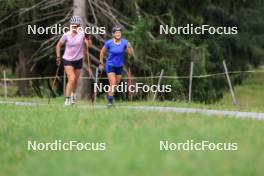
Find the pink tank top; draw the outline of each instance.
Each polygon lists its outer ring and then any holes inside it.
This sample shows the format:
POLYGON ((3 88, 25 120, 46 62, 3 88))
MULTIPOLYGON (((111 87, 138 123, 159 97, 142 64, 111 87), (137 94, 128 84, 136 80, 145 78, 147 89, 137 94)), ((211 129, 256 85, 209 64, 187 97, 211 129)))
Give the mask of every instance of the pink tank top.
POLYGON ((83 32, 80 32, 78 33, 74 36, 73 37, 70 30, 69 32, 62 34, 64 35, 60 38, 60 42, 64 44, 65 42, 65 50, 64 52, 63 59, 70 61, 74 61, 82 59, 84 56, 83 57, 84 44, 85 36, 83 32))

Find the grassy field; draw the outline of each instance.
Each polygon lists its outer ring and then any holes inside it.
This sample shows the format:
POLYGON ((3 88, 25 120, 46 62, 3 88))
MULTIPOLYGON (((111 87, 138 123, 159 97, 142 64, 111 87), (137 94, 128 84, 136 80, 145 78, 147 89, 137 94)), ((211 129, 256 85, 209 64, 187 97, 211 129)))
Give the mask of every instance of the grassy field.
POLYGON ((81 175, 106 176, 110 175, 147 176, 198 175, 202 176, 217 175, 247 176, 262 175, 264 171, 263 166, 264 160, 263 145, 264 121, 259 121, 220 117, 213 117, 198 115, 150 112, 112 109, 92 109, 76 107, 68 108, 59 105, 55 106, 40 106, 26 107, 1 104, 0 109, 0 137, 0 176, 8 176, 18 175, 22 176, 63 175, 68 176, 81 175), (84 142, 106 142, 107 147, 106 151, 27 151, 27 140, 36 140, 40 142, 52 142, 56 140, 68 141, 73 140, 84 142), (159 151, 159 140, 168 140, 172 142, 185 142, 190 139, 199 142, 206 140, 213 142, 238 142, 238 151, 159 151))
MULTIPOLYGON (((110 110, 104 108, 100 109, 85 108, 81 106, 66 108, 62 106, 64 98, 58 97, 47 104, 47 98, 9 98, 10 101, 38 102, 44 105, 30 107, 0 104, 0 176, 36 176, 57 175, 74 176, 79 175, 106 176, 110 175, 121 176, 168 176, 177 175, 181 176, 194 175, 203 176, 220 175, 241 176, 245 175, 258 176, 263 175, 264 171, 263 165, 264 159, 263 146, 264 122, 260 121, 241 119, 219 116, 207 116, 199 114, 184 114, 153 112, 148 112, 115 108, 110 110), (57 139, 66 142, 72 140, 82 142, 105 142, 107 147, 106 151, 27 151, 27 140, 35 140, 39 142, 52 142, 57 139), (185 142, 190 139, 199 142, 206 140, 216 143, 221 142, 238 143, 238 151, 159 151, 159 143, 162 139, 172 142, 185 142)), ((233 107, 229 92, 226 92, 223 100, 216 104, 211 105, 180 102, 117 102, 117 106, 127 105, 136 106, 142 105, 147 106, 164 106, 231 110, 264 112, 264 74, 252 74, 242 85, 235 88, 238 105, 233 107)), ((97 104, 106 105, 106 100, 99 100, 97 104)), ((79 105, 87 105, 89 102, 79 102, 79 105)))
MULTIPOLYGON (((249 74, 248 78, 244 81, 242 85, 240 86, 235 87, 235 92, 238 103, 237 107, 242 110, 246 110, 249 109, 255 111, 260 111, 264 112, 264 73, 252 73, 254 74, 249 74)), ((227 107, 232 105, 232 101, 231 97, 229 93, 226 93, 224 97, 220 102, 219 104, 221 104, 227 107)), ((264 68, 259 70, 264 71, 264 68)))

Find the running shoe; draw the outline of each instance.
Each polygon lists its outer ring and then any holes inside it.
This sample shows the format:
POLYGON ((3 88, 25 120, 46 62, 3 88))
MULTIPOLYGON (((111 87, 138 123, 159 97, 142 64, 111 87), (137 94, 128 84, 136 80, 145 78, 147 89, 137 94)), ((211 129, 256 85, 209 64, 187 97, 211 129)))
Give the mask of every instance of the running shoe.
POLYGON ((114 108, 114 104, 112 103, 108 103, 107 108, 114 108))
POLYGON ((70 98, 66 98, 65 101, 64 105, 67 106, 71 106, 72 102, 71 102, 70 98))
POLYGON ((77 94, 76 93, 72 93, 71 96, 71 103, 74 104, 77 102, 77 94))

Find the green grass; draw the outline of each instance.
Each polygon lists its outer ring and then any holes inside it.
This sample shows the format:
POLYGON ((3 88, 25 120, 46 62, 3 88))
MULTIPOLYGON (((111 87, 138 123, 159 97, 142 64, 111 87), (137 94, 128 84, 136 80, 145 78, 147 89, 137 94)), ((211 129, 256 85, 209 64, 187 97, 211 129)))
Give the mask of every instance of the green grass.
MULTIPOLYGON (((264 111, 264 73, 256 73, 252 74, 249 74, 249 77, 244 81, 242 85, 238 86, 235 87, 235 92, 238 104, 237 107, 241 110, 245 110, 249 109, 255 111, 264 111)), ((232 101, 231 97, 229 93, 226 93, 223 99, 219 104, 222 104, 226 106, 232 106, 232 101)))
MULTIPOLYGON (((48 106, 48 98, 20 98, 14 97, 7 100, 41 103, 45 106, 23 107, 0 104, 0 176, 62 175, 69 176, 81 175, 106 176, 110 175, 121 176, 145 176, 198 175, 202 176, 217 175, 253 176, 263 175, 264 171, 263 167, 264 159, 263 147, 264 143, 263 137, 264 129, 264 121, 247 120, 218 116, 207 116, 199 114, 184 114, 153 112, 119 109, 108 110, 104 109, 93 109, 77 107, 67 108, 63 107, 63 97, 53 98, 48 106), (36 140, 40 142, 52 142, 59 139, 65 142, 72 140, 76 140, 80 142, 107 142, 107 151, 27 151, 27 140, 36 140), (213 142, 237 142, 239 147, 238 151, 159 151, 159 140, 168 140, 172 142, 185 142, 190 139, 199 142, 206 140, 213 142)), ((238 102, 238 106, 233 106, 229 92, 225 93, 223 100, 213 105, 181 102, 153 102, 149 101, 135 102, 117 102, 117 106, 125 105, 138 106, 162 106, 232 110, 264 112, 264 74, 251 74, 243 85, 234 87, 238 102)), ((106 100, 99 99, 96 104, 106 105, 106 100)), ((80 105, 88 105, 92 102, 82 101, 80 105)))
MULTIPOLYGON (((214 104, 193 103, 183 102, 182 101, 176 102, 167 101, 163 102, 154 102, 148 101, 128 103, 127 102, 123 102, 120 104, 131 105, 136 105, 159 106, 180 107, 195 108, 216 109, 242 111, 264 112, 264 73, 250 73, 247 78, 243 83, 242 85, 236 86, 234 90, 238 105, 233 105, 232 98, 229 91, 225 92, 224 96, 222 100, 214 104)), ((264 70, 264 69, 258 69, 260 70, 264 70)))
POLYGON ((211 117, 202 115, 150 112, 114 109, 110 110, 106 109, 68 108, 59 105, 53 106, 18 107, 18 106, 1 104, 0 109, 0 176, 10 176, 17 175, 24 176, 61 175, 70 176, 81 175, 106 176, 110 175, 121 176, 148 176, 196 175, 201 176, 222 175, 253 176, 262 175, 264 171, 263 167, 264 159, 263 147, 264 121, 259 121, 220 117, 211 117), (27 140, 35 140, 45 142, 51 142, 57 139, 63 141, 76 140, 82 142, 107 142, 107 151, 27 151, 27 140), (215 142, 238 142, 239 149, 235 151, 159 151, 159 140, 168 140, 172 142, 184 142, 189 139, 198 142, 204 140, 215 142))

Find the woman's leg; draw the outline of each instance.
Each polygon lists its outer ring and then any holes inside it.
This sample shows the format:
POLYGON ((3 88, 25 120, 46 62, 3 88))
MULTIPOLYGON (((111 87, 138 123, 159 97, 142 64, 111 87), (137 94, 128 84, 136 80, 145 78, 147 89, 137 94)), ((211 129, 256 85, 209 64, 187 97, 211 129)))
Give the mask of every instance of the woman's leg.
POLYGON ((108 93, 108 100, 111 105, 113 102, 114 91, 116 83, 116 74, 113 72, 111 72, 107 74, 108 76, 109 83, 110 89, 108 93))
POLYGON ((81 69, 74 69, 75 78, 75 82, 73 88, 73 92, 75 93, 77 89, 79 79, 80 75, 80 73, 81 69))
POLYGON ((116 85, 120 85, 119 84, 122 78, 123 68, 124 67, 117 67, 115 68, 116 78, 116 85))
POLYGON ((118 84, 120 83, 122 79, 122 75, 116 75, 116 85, 120 85, 118 84))
POLYGON ((65 96, 66 98, 70 98, 72 92, 75 85, 75 79, 76 81, 74 69, 72 66, 64 66, 64 67, 68 80, 66 88, 66 92, 65 96))
POLYGON ((73 89, 73 93, 75 93, 77 89, 79 77, 80 77, 80 73, 82 68, 83 63, 83 59, 79 59, 81 60, 73 61, 72 63, 74 68, 75 78, 75 83, 73 89))
POLYGON ((80 73, 81 69, 74 69, 75 79, 72 90, 71 95, 71 103, 74 104, 75 104, 77 100, 77 96, 76 91, 78 86, 78 82, 80 75, 80 73))

